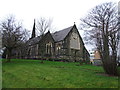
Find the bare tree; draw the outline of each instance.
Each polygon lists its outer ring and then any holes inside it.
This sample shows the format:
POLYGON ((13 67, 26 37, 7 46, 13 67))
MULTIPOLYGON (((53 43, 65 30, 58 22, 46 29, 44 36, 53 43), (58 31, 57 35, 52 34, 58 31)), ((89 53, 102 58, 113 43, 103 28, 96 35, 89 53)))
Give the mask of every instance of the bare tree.
POLYGON ((0 28, 2 32, 2 47, 5 47, 7 52, 6 55, 7 53, 7 58, 9 63, 11 58, 12 52, 12 50, 16 48, 22 44, 25 39, 24 34, 25 32, 23 28, 22 29, 22 24, 18 22, 16 22, 15 17, 11 15, 10 16, 5 19, 5 20, 1 22, 0 28))
MULTIPOLYGON (((47 19, 43 17, 42 17, 38 20, 37 27, 38 32, 39 31, 41 39, 42 38, 43 38, 45 34, 47 31, 51 31, 52 29, 52 19, 47 19)), ((43 48, 40 49, 42 61, 40 62, 43 63, 44 55, 45 48, 44 48, 44 44, 40 44, 40 47, 43 47, 43 48)))
POLYGON ((37 25, 37 30, 39 31, 40 35, 44 35, 45 33, 46 32, 51 30, 52 26, 52 19, 47 19, 43 17, 42 17, 38 20, 37 25))
POLYGON ((111 2, 107 3, 104 3, 100 5, 99 5, 92 9, 84 19, 81 19, 82 23, 82 25, 81 23, 83 29, 89 28, 90 30, 87 31, 87 35, 88 33, 91 40, 92 39, 96 45, 97 49, 100 51, 101 57, 103 63, 103 67, 106 73, 110 75, 118 75, 117 71, 116 58, 116 53, 117 55, 116 51, 117 43, 118 41, 116 37, 117 33, 118 26, 117 13, 117 9, 116 4, 115 4, 111 2))

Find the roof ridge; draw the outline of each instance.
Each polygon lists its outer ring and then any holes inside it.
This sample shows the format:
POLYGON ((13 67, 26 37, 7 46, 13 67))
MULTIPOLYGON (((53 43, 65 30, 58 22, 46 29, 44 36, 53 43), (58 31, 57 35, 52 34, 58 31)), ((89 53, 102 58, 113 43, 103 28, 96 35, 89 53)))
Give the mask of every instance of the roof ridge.
POLYGON ((54 32, 56 33, 51 33, 51 34, 55 41, 60 41, 64 39, 66 37, 73 27, 74 26, 70 26, 68 27, 63 29, 59 31, 54 32))
POLYGON ((72 27, 74 26, 69 26, 69 27, 59 30, 51 34, 55 34, 55 33, 63 31, 71 27, 72 27))

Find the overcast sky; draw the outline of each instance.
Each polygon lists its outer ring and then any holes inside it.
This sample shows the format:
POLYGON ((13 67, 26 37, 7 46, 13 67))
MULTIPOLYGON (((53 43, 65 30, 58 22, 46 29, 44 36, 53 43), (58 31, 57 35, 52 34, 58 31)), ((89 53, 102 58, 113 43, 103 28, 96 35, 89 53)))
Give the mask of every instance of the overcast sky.
MULTIPOLYGON (((22 21, 25 28, 29 30, 32 30, 33 23, 34 19, 39 19, 37 18, 43 17, 52 18, 53 20, 53 25, 56 31, 70 26, 74 24, 75 21, 78 28, 80 22, 80 18, 86 17, 85 16, 90 9, 99 4, 106 2, 111 2, 109 1, 116 2, 116 3, 120 0, 0 0, 0 20, 1 20, 7 16, 7 15, 11 14, 15 15, 15 16, 17 19, 22 21)), ((80 32, 81 36, 83 32, 81 30, 80 32)))

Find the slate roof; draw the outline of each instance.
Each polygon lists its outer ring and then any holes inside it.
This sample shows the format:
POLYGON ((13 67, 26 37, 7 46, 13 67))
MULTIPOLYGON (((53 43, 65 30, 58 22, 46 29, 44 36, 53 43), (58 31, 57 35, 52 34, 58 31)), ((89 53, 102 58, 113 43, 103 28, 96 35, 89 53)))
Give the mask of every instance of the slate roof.
MULTIPOLYGON (((64 40, 65 36, 66 37, 73 27, 74 26, 70 26, 70 27, 64 29, 51 34, 53 38, 55 41, 56 42, 60 42, 58 41, 64 40)), ((41 41, 41 36, 37 36, 39 37, 35 37, 31 39, 30 38, 27 42, 27 45, 30 45, 28 46, 33 45, 39 43, 40 39, 41 41)))
POLYGON ((53 35, 52 36, 56 43, 57 42, 63 40, 64 40, 64 39, 68 34, 72 28, 74 26, 70 26, 70 27, 64 29, 56 32, 51 34, 53 35))
POLYGON ((39 36, 34 38, 33 38, 27 41, 27 45, 33 45, 38 43, 41 39, 41 37, 39 36))

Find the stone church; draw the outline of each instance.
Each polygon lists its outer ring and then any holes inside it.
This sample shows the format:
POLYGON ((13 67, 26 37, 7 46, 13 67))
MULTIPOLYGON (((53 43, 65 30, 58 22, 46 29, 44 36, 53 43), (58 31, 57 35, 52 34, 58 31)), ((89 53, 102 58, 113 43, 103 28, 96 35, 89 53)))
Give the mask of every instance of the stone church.
POLYGON ((32 59, 45 59, 50 60, 71 61, 78 61, 82 60, 85 61, 89 61, 90 56, 87 50, 84 45, 84 43, 75 24, 74 25, 59 31, 57 31, 54 33, 50 33, 50 31, 49 31, 45 34, 41 36, 37 36, 36 38, 35 27, 35 21, 34 23, 31 37, 26 43, 26 49, 24 50, 25 54, 23 57, 29 59, 27 58, 32 59))

